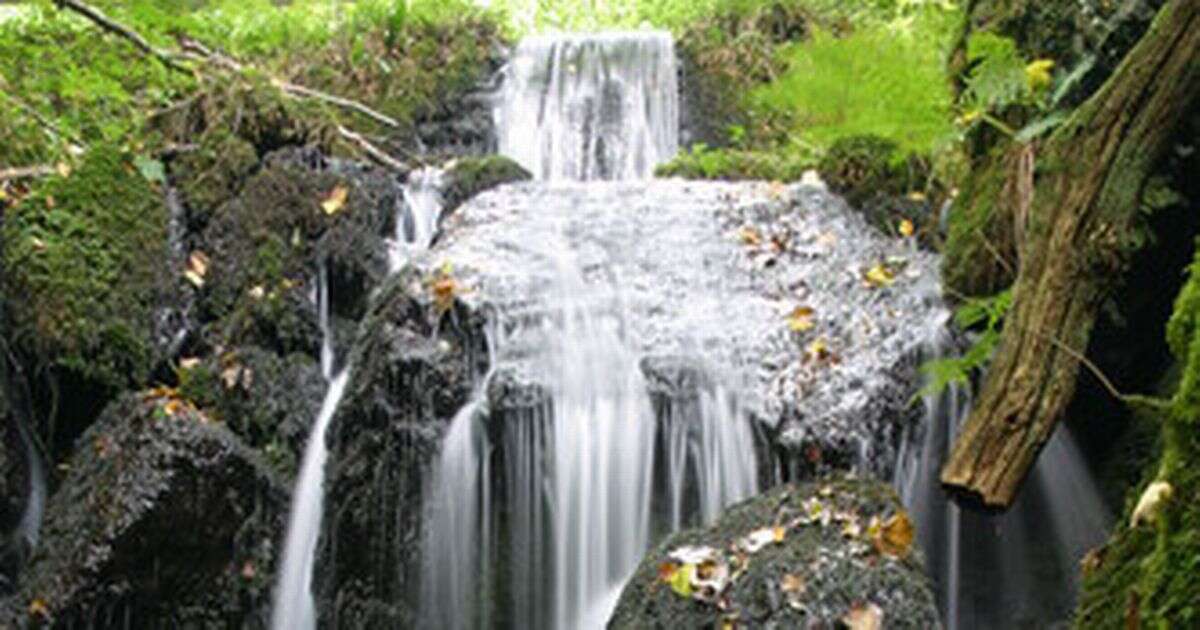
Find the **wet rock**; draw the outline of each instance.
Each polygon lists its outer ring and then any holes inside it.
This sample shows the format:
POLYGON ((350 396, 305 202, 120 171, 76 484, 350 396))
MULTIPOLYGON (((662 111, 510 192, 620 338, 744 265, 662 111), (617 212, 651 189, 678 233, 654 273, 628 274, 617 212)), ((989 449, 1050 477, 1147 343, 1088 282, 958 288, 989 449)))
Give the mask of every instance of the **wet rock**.
POLYGON ((837 627, 852 615, 881 615, 882 627, 925 629, 941 627, 936 604, 919 555, 902 544, 893 548, 876 542, 884 523, 903 511, 892 491, 880 482, 844 478, 824 483, 782 486, 728 509, 713 526, 682 531, 669 537, 647 555, 623 591, 608 625, 609 629, 624 629, 729 627, 727 623, 739 628, 792 628, 837 627), (714 583, 727 582, 711 591, 698 590, 683 595, 669 582, 682 566, 679 551, 688 547, 698 556, 707 548, 715 560, 714 583), (721 580, 721 565, 730 569, 730 575, 721 580), (880 519, 876 532, 870 527, 872 518, 880 519))
POLYGON ((763 465, 776 467, 765 477, 798 479, 843 468, 889 476, 895 465, 896 449, 917 378, 917 360, 931 323, 944 321, 935 256, 918 248, 912 239, 884 238, 833 194, 815 185, 658 181, 633 183, 519 183, 500 187, 471 200, 447 220, 441 240, 418 264, 430 274, 449 261, 462 291, 462 299, 473 311, 495 311, 505 324, 497 334, 516 335, 504 344, 500 365, 519 365, 547 341, 535 333, 539 322, 559 315, 538 310, 539 299, 554 283, 561 256, 571 252, 585 287, 572 296, 618 327, 638 355, 652 392, 670 397, 691 391, 704 382, 718 382, 734 394, 737 404, 761 423, 777 458, 762 458, 763 465), (790 322, 798 307, 811 309, 807 322, 790 322))
POLYGON ((451 213, 466 201, 485 191, 506 183, 530 180, 533 175, 514 161, 504 156, 487 156, 478 158, 467 158, 455 161, 452 166, 447 169, 445 177, 446 184, 443 192, 444 206, 444 214, 451 213))
POLYGON ((228 430, 166 391, 126 396, 113 403, 80 440, 66 477, 48 503, 42 540, 17 593, 4 603, 0 620, 4 627, 87 627, 125 624, 132 627, 253 627, 261 623, 269 592, 274 537, 283 527, 287 490, 259 459, 228 430))
POLYGON ((352 371, 350 385, 333 425, 326 492, 338 500, 329 502, 324 519, 325 534, 319 544, 316 592, 325 623, 333 627, 362 628, 406 627, 416 623, 412 615, 419 596, 421 523, 423 519, 422 495, 431 461, 436 457, 447 422, 467 400, 477 375, 487 370, 482 318, 459 305, 443 313, 435 306, 424 278, 412 269, 402 269, 383 283, 374 297, 346 362, 352 371))

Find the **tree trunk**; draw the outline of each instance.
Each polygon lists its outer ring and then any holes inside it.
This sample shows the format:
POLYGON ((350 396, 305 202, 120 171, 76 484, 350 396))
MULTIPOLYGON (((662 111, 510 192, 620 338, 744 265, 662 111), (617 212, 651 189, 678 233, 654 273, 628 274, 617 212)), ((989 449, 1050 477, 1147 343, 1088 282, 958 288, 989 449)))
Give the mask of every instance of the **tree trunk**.
POLYGON ((1008 507, 1073 395, 1082 351, 1086 348, 1098 309, 1127 257, 1132 252, 1140 197, 1148 176, 1168 148, 1175 126, 1200 93, 1200 0, 1172 0, 1162 8, 1151 27, 1100 91, 1082 105, 1040 152, 1039 176, 1014 292, 1014 307, 1006 322, 1003 341, 993 361, 977 405, 961 431, 941 478, 948 487, 978 497, 987 507, 1008 507))

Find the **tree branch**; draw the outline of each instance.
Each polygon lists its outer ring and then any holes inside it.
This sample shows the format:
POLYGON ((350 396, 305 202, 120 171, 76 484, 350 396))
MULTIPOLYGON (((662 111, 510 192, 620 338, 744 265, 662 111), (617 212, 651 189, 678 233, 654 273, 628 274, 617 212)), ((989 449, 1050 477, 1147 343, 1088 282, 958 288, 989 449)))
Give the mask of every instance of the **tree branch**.
POLYGON ((76 13, 95 23, 104 30, 117 35, 127 40, 144 53, 157 59, 166 67, 172 70, 190 75, 193 71, 178 62, 173 54, 168 51, 155 47, 133 29, 111 19, 98 9, 77 0, 53 0, 60 9, 67 9, 76 13))
POLYGON ((45 177, 55 174, 57 171, 54 166, 44 165, 39 165, 35 166, 7 168, 8 169, 0 169, 0 181, 4 181, 33 178, 45 177))

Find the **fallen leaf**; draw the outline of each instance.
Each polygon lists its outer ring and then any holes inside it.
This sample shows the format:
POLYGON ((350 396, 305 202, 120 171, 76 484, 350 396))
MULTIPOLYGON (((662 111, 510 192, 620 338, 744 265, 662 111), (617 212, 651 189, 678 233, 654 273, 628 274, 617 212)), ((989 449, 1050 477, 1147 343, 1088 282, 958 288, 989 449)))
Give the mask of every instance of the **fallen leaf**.
POLYGON ((1130 518, 1130 528, 1136 528, 1142 525, 1147 525, 1155 523, 1163 505, 1173 497, 1174 490, 1170 483, 1163 481, 1156 481, 1148 485, 1140 497, 1130 518))
POLYGON ((253 563, 247 560, 243 565, 241 572, 242 577, 247 580, 251 580, 258 574, 253 563))
POLYGON ((72 172, 70 165, 65 162, 59 162, 56 166, 56 170, 59 175, 63 178, 68 178, 72 172))
POLYGON ((789 329, 796 332, 802 332, 810 330, 815 327, 815 323, 813 319, 815 312, 811 307, 803 306, 798 306, 788 315, 787 320, 789 329))
POLYGON ((1055 61, 1051 59, 1038 59, 1029 63, 1025 68, 1025 73, 1028 84, 1031 90, 1035 91, 1048 87, 1054 82, 1051 73, 1055 65, 1055 61))
POLYGON ((829 349, 827 343, 824 338, 818 338, 809 344, 806 350, 806 355, 809 360, 818 361, 827 358, 829 355, 829 349))
POLYGON ((904 219, 899 223, 898 230, 901 235, 906 238, 911 237, 915 231, 915 227, 912 221, 908 219, 904 219))
POLYGON ((442 277, 434 282, 432 286, 435 307, 438 311, 443 313, 450 310, 453 305, 454 299, 458 292, 458 285, 452 277, 442 277))
POLYGON ((880 607, 872 603, 866 604, 859 604, 855 606, 842 618, 842 622, 848 627, 848 630, 880 630, 883 626, 883 612, 880 607))
POLYGON ((45 198, 45 203, 48 209, 54 209, 56 206, 55 198, 48 194, 45 198))
POLYGON ((769 185, 768 190, 769 196, 773 199, 778 199, 783 196, 787 189, 786 185, 782 182, 778 181, 772 181, 769 185))
POLYGON ((322 208, 326 215, 334 215, 343 209, 347 200, 349 190, 345 186, 337 185, 325 198, 322 203, 322 208))
POLYGON ((671 582, 680 565, 672 562, 664 562, 659 565, 658 570, 658 580, 664 582, 671 582))
POLYGON ((895 279, 893 272, 882 264, 877 264, 869 269, 865 274, 864 278, 869 287, 880 288, 891 285, 895 279))
POLYGON ((803 593, 806 589, 806 582, 802 576, 798 574, 786 574, 781 578, 780 587, 781 591, 788 594, 797 593, 803 593))
POLYGON ((169 399, 163 406, 163 411, 168 417, 172 417, 178 414, 184 407, 183 403, 177 399, 169 399))
POLYGON ((915 529, 908 515, 904 510, 900 510, 894 515, 882 524, 873 540, 878 551, 882 554, 900 558, 906 558, 911 551, 914 539, 915 529))
POLYGON ((669 553, 669 557, 673 560, 681 564, 688 564, 697 565, 718 559, 717 552, 714 548, 705 546, 685 546, 677 548, 669 553))
POLYGON ((30 603, 28 607, 28 611, 31 616, 37 616, 45 618, 49 618, 49 608, 43 599, 39 598, 35 598, 30 603))
POLYGON ((45 241, 37 237, 31 237, 31 244, 35 252, 43 252, 47 249, 47 245, 45 241))
POLYGON ((205 283, 205 278, 209 269, 211 261, 207 255, 202 251, 197 250, 191 253, 188 259, 186 269, 184 273, 185 278, 192 284, 198 288, 203 287, 205 283))
POLYGON ((692 581, 695 570, 695 565, 689 564, 684 564, 674 573, 670 582, 670 586, 675 593, 683 597, 691 597, 693 592, 692 581))
POLYGON ((783 542, 786 536, 786 528, 782 526, 776 526, 773 528, 774 542, 779 543, 783 542))
POLYGON ((226 389, 232 389, 238 384, 240 375, 241 367, 238 365, 232 365, 222 370, 221 377, 226 389))
POLYGON ((756 247, 762 244, 762 237, 759 231, 752 226, 747 226, 742 227, 739 231, 738 235, 743 244, 756 247))
POLYGON ((776 530, 781 528, 770 527, 757 530, 752 532, 738 541, 738 545, 741 550, 752 555, 768 545, 777 543, 782 541, 782 537, 777 534, 776 530))
POLYGON ((194 357, 186 357, 179 360, 179 368, 182 370, 192 370, 199 366, 201 359, 194 357))
POLYGON ((264 298, 266 294, 264 286, 259 285, 251 288, 248 292, 250 297, 255 300, 260 300, 264 298))

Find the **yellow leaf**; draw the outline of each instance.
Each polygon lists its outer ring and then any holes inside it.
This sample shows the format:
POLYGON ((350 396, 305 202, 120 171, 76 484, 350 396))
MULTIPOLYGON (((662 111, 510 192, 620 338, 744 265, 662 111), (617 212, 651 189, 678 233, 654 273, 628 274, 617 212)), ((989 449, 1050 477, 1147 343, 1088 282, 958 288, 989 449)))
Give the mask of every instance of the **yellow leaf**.
POLYGON ((779 181, 772 181, 769 185, 769 196, 773 199, 778 199, 782 197, 786 191, 786 185, 779 181))
POLYGON ((856 605, 843 617, 842 621, 848 628, 848 630, 880 630, 883 626, 883 612, 881 608, 873 603, 856 605))
POLYGON ((810 330, 815 327, 815 323, 813 319, 815 312, 811 307, 803 306, 798 306, 789 314, 787 320, 789 328, 793 331, 798 332, 802 332, 810 330))
POLYGON ((337 185, 322 202, 322 209, 328 215, 332 215, 342 210, 345 205, 348 195, 348 190, 345 186, 337 185))
POLYGON ((882 524, 874 538, 875 547, 882 554, 900 558, 906 558, 911 551, 914 539, 915 529, 907 513, 902 509, 882 524))
POLYGON ((65 162, 59 162, 56 166, 56 170, 59 175, 64 178, 68 178, 72 172, 70 165, 65 162))
POLYGON ((49 615, 49 608, 43 599, 39 598, 35 598, 30 603, 28 607, 28 611, 31 616, 39 616, 47 619, 49 615))
POLYGON ((961 114, 957 120, 958 124, 961 126, 965 126, 969 125, 980 118, 983 114, 982 110, 974 109, 976 110, 969 110, 961 114))
POLYGON ((1038 59, 1029 63, 1025 68, 1025 73, 1028 85, 1031 90, 1036 91, 1049 87, 1053 82, 1051 72, 1055 65, 1055 61, 1050 59, 1038 59))
POLYGON ((458 287, 454 279, 450 277, 444 277, 435 281, 432 286, 435 307, 438 311, 443 313, 449 310, 453 305, 454 299, 458 292, 458 287))
POLYGON ((45 241, 37 237, 31 237, 31 243, 35 252, 42 252, 47 249, 47 245, 45 241))
POLYGON ((183 403, 177 399, 169 399, 163 406, 164 413, 169 417, 173 417, 183 409, 183 403))
POLYGON ((211 262, 208 256, 202 251, 197 250, 191 253, 188 259, 186 269, 184 273, 185 278, 192 284, 198 288, 203 287, 205 283, 205 278, 211 262))
POLYGON ((786 534, 786 528, 782 526, 776 526, 773 530, 774 540, 776 543, 780 543, 784 541, 786 534))
POLYGON ((743 243, 743 244, 751 246, 759 246, 762 241, 762 237, 759 231, 752 226, 744 226, 739 231, 739 237, 743 243))
POLYGON ((0 187, 0 201, 6 201, 8 198, 8 193, 3 189, 5 188, 0 187))
POLYGON ((806 581, 800 574, 785 574, 781 580, 780 587, 781 591, 788 594, 801 593, 806 589, 806 581))
POLYGON ((692 582, 695 572, 695 565, 689 564, 684 564, 675 571, 671 578, 670 583, 672 590, 677 594, 683 597, 691 597, 693 591, 692 582))
POLYGON ((882 264, 877 264, 869 269, 865 275, 865 281, 869 286, 877 288, 885 287, 891 285, 894 281, 894 275, 887 267, 882 264))
POLYGON ((201 361, 198 357, 186 357, 179 360, 179 368, 182 370, 190 370, 194 369, 200 365, 201 361))
POLYGON ((826 340, 822 337, 815 340, 809 344, 806 350, 806 355, 809 360, 816 361, 824 359, 829 356, 829 349, 826 340))
POLYGON ((898 228, 901 235, 906 238, 912 236, 915 231, 915 227, 912 221, 908 219, 903 219, 900 223, 898 228))

